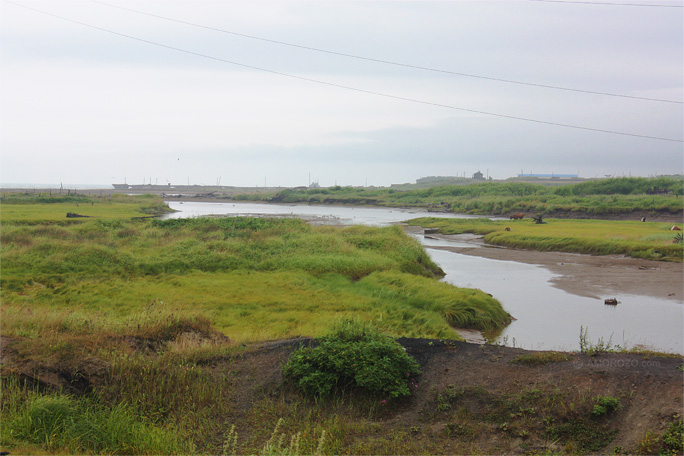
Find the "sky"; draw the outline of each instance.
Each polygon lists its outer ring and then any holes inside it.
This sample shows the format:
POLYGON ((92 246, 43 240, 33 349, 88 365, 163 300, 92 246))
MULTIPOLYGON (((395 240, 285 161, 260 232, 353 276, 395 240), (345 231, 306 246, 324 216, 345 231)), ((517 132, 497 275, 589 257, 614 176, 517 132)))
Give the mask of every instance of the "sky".
POLYGON ((683 2, 670 0, 540 1, 249 0, 0 0, 0 184, 186 184, 248 186, 350 185, 389 186, 428 176, 470 176, 478 170, 497 180, 529 173, 578 174, 582 177, 684 174, 684 73, 683 2))

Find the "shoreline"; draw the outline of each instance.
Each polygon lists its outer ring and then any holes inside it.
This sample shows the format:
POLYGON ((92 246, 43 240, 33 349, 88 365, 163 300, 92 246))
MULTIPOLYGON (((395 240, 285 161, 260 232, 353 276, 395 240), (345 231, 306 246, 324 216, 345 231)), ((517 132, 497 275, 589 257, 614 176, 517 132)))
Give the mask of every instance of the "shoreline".
MULTIPOLYGON (((684 264, 680 263, 638 259, 619 255, 608 255, 594 256, 585 254, 558 252, 550 252, 516 249, 485 244, 481 236, 477 236, 470 234, 456 235, 432 234, 429 236, 439 239, 470 243, 474 247, 429 247, 466 255, 475 256, 502 261, 511 261, 542 266, 557 275, 551 282, 554 287, 575 295, 600 299, 609 298, 608 294, 647 296, 677 301, 684 304, 684 264)), ((422 234, 422 228, 404 226, 406 230, 415 234, 422 234)))

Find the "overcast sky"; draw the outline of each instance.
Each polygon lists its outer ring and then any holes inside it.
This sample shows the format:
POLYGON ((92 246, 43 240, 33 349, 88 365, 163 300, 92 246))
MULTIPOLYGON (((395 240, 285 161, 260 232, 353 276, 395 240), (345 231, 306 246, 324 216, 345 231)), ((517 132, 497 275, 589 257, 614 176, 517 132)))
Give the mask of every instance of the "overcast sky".
POLYGON ((584 177, 683 173, 683 10, 681 1, 608 0, 622 5, 544 1, 312 1, 106 0, 110 5, 88 0, 0 0, 0 183, 128 184, 156 183, 252 186, 295 186, 318 180, 321 185, 386 185, 409 182, 425 176, 471 175, 479 170, 499 180, 523 173, 579 174, 584 177))

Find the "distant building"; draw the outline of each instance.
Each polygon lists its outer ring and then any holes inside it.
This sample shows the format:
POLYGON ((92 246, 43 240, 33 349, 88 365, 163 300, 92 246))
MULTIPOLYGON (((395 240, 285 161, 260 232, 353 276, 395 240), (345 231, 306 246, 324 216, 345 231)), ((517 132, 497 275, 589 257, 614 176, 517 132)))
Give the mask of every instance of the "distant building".
POLYGON ((478 180, 484 180, 484 174, 479 171, 477 171, 477 172, 473 174, 473 179, 478 180))

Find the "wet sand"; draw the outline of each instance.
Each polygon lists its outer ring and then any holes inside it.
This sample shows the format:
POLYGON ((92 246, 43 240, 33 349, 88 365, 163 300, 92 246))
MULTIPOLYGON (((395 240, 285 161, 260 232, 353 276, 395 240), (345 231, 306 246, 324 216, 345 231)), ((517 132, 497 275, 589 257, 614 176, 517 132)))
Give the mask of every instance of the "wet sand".
MULTIPOLYGON (((623 294, 649 296, 684 302, 684 268, 682 263, 664 262, 638 259, 617 255, 591 256, 593 255, 556 252, 545 252, 516 249, 486 245, 481 237, 470 234, 456 235, 430 234, 433 238, 470 243, 473 247, 429 247, 442 249, 465 255, 477 256, 495 260, 512 261, 540 265, 559 275, 551 281, 555 287, 576 295, 604 299, 623 294)), ((414 227, 405 227, 409 232, 422 233, 422 228, 414 227)))

